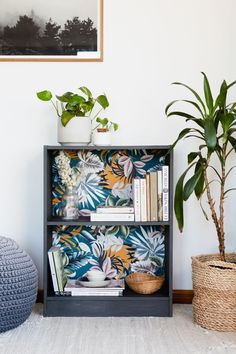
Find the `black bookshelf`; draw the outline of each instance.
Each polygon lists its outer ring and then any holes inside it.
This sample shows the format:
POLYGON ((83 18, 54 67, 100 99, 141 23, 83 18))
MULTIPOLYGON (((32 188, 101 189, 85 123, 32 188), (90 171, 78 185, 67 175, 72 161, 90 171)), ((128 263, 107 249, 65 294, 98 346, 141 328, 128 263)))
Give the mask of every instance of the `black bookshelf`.
POLYGON ((44 146, 44 316, 86 316, 90 317, 117 316, 172 316, 172 272, 173 234, 173 217, 172 213, 173 205, 173 153, 169 154, 166 162, 169 166, 169 222, 119 222, 113 221, 91 222, 88 218, 84 217, 77 220, 69 221, 62 220, 58 217, 52 215, 52 177, 51 166, 53 154, 57 151, 62 150, 118 150, 155 150, 165 156, 170 146, 99 146, 44 146), (165 257, 164 261, 165 269, 165 281, 164 285, 158 292, 151 295, 141 295, 135 293, 127 287, 122 297, 103 297, 59 296, 54 294, 49 266, 47 253, 52 244, 52 231, 55 226, 60 226, 62 225, 74 226, 85 225, 103 225, 158 226, 165 225, 166 229, 165 240, 165 257))

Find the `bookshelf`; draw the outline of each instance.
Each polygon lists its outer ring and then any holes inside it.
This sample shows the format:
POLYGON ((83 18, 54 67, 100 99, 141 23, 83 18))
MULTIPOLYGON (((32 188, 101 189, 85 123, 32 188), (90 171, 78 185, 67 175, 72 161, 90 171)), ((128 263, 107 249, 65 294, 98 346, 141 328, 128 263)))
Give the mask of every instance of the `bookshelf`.
MULTIPOLYGON (((172 205, 173 193, 172 187, 173 181, 173 157, 172 153, 165 157, 170 146, 106 146, 102 147, 92 146, 44 146, 44 316, 88 316, 92 317, 115 316, 172 316, 172 256, 173 248, 172 241, 173 225, 172 205), (119 228, 126 227, 132 235, 132 239, 142 231, 147 235, 150 230, 155 233, 162 232, 164 236, 164 250, 163 269, 165 276, 165 281, 164 285, 157 293, 150 295, 140 295, 135 293, 127 287, 121 297, 101 297, 91 296, 87 297, 77 296, 59 296, 54 294, 47 253, 53 242, 52 234, 56 231, 61 230, 66 230, 67 238, 76 233, 76 230, 84 230, 84 234, 91 232, 96 239, 95 232, 101 227, 105 229, 117 227, 119 228), (98 174, 100 179, 99 184, 104 188, 104 198, 108 198, 111 191, 108 187, 109 183, 107 176, 109 168, 113 169, 112 165, 112 161, 121 155, 127 155, 133 162, 144 155, 152 156, 153 166, 147 163, 142 172, 146 167, 146 171, 157 168, 157 165, 162 163, 169 166, 169 221, 150 221, 142 222, 128 221, 124 222, 116 221, 95 221, 91 222, 89 217, 85 216, 81 216, 76 220, 64 220, 55 212, 60 204, 59 186, 55 184, 55 174, 54 157, 62 150, 68 152, 73 158, 79 155, 90 153, 102 157, 104 164, 104 172, 100 168, 98 174)), ((134 245, 128 244, 124 242, 123 248, 129 256, 135 257, 134 245)), ((127 182, 128 178, 122 175, 120 171, 113 171, 110 175, 110 179, 113 179, 113 172, 117 178, 127 182)), ((116 268, 124 275, 128 268, 127 263, 131 261, 127 257, 123 261, 124 269, 116 268)), ((82 204, 82 208, 94 210, 94 204, 92 201, 93 206, 82 204)), ((137 172, 134 165, 130 178, 137 172)), ((115 182, 112 180, 113 187, 115 182)))

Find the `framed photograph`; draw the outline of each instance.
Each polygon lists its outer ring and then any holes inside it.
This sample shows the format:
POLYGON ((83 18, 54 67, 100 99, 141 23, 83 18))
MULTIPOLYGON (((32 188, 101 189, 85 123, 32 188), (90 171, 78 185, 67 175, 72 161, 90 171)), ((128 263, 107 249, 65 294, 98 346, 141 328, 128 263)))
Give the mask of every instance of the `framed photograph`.
POLYGON ((5 0, 1 0, 0 25, 0 61, 103 61, 103 0, 5 0))

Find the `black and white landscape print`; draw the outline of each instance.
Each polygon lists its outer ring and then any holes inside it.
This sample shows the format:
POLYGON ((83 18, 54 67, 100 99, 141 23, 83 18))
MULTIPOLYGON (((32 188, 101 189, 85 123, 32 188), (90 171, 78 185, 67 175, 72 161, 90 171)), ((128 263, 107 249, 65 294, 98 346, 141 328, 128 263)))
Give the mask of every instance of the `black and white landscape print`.
POLYGON ((96 57, 99 51, 100 37, 100 22, 101 0, 0 0, 0 56, 77 56, 82 55, 82 58, 86 58, 86 52, 90 58, 96 57))

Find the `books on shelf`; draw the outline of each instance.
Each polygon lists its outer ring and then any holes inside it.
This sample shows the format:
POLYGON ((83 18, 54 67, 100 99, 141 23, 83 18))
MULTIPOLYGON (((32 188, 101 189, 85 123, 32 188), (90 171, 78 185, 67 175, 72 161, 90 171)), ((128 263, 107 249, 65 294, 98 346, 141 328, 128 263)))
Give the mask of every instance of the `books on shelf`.
POLYGON ((64 287, 67 281, 67 277, 65 273, 61 254, 60 247, 52 246, 48 251, 49 264, 52 278, 53 286, 54 291, 56 295, 64 294, 64 287))
POLYGON ((90 220, 93 221, 134 221, 134 213, 126 213, 128 214, 123 213, 117 214, 119 213, 103 213, 91 212, 90 215, 90 220))
POLYGON ((71 294, 71 296, 122 296, 123 294, 123 290, 125 289, 125 285, 124 280, 118 280, 112 279, 110 283, 105 287, 95 287, 97 288, 86 287, 80 284, 78 280, 68 280, 64 290, 66 292, 71 294))
POLYGON ((134 207, 132 206, 116 206, 112 207, 108 206, 100 206, 102 207, 97 207, 96 212, 100 214, 133 214, 134 212, 134 207))
POLYGON ((132 184, 133 192, 134 214, 135 221, 169 221, 169 166, 165 165, 166 166, 162 166, 160 170, 148 172, 144 178, 134 178, 132 184))

